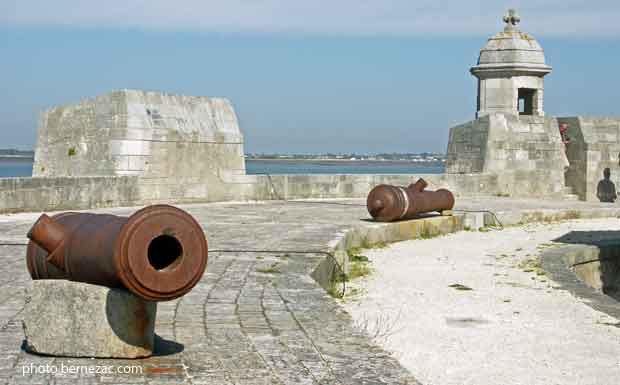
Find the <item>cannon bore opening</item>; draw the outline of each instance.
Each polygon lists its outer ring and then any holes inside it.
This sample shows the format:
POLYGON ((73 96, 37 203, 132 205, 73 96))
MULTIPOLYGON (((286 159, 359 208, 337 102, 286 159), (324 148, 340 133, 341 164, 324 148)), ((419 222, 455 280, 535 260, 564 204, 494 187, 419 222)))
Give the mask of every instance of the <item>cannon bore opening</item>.
POLYGON ((153 239, 148 246, 148 260, 152 267, 157 270, 162 270, 176 266, 180 262, 183 252, 183 248, 179 241, 174 237, 167 235, 162 235, 153 239))

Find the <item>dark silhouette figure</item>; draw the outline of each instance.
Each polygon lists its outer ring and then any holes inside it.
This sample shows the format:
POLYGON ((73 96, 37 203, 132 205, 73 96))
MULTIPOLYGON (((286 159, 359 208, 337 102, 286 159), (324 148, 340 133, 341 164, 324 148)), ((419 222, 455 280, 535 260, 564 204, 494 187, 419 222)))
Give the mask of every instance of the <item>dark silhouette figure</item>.
POLYGON ((610 179, 610 168, 605 168, 603 173, 604 175, 604 179, 600 180, 597 186, 597 196, 601 202, 608 202, 613 203, 617 199, 617 195, 614 183, 610 179))

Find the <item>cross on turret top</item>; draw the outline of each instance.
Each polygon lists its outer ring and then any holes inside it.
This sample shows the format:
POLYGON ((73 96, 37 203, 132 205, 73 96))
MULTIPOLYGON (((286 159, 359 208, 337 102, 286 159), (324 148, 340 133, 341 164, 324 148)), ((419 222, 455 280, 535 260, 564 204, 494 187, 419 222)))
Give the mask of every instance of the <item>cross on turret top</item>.
POLYGON ((507 13, 503 18, 503 21, 506 23, 505 30, 508 31, 516 30, 516 25, 521 21, 520 17, 515 9, 509 9, 507 13))

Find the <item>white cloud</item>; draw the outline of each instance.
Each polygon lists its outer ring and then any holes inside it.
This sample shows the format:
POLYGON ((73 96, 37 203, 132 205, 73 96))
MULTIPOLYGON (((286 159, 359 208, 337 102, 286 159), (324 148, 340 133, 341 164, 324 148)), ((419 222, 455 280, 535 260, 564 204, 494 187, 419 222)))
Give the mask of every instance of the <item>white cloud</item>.
POLYGON ((501 28, 501 17, 507 8, 514 7, 518 9, 522 19, 522 29, 538 36, 596 36, 616 38, 620 36, 620 0, 448 0, 219 0, 0 0, 0 24, 24 26, 61 26, 95 28, 136 28, 150 30, 179 30, 233 33, 264 33, 310 35, 381 36, 423 37, 487 35, 501 28))

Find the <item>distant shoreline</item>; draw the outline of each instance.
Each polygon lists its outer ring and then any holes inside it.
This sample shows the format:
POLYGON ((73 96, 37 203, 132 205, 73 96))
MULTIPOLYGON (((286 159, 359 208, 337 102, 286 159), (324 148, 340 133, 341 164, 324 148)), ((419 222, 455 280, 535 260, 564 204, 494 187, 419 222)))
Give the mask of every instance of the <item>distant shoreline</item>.
POLYGON ((278 159, 268 158, 246 158, 246 160, 251 161, 262 161, 285 162, 285 161, 292 162, 290 161, 297 162, 352 162, 350 163, 359 162, 365 162, 388 163, 393 163, 418 164, 422 165, 427 164, 427 165, 442 164, 443 162, 439 161, 435 161, 423 162, 411 160, 402 160, 380 159, 357 159, 353 160, 349 159, 338 159, 334 158, 324 159, 315 159, 293 158, 282 158, 278 159))
MULTIPOLYGON (((272 158, 246 158, 245 161, 254 161, 280 163, 288 162, 311 163, 332 163, 336 164, 349 163, 380 163, 401 164, 433 167, 439 165, 443 165, 444 162, 440 161, 426 161, 424 162, 411 160, 373 159, 375 160, 365 159, 357 159, 353 160, 349 159, 339 159, 335 158, 323 159, 286 158, 276 159, 272 158)), ((10 156, 2 155, 0 158, 0 163, 34 163, 34 157, 20 156, 10 156)))
MULTIPOLYGON (((438 161, 415 162, 410 160, 383 160, 319 159, 274 159, 252 158, 245 162, 246 174, 251 175, 261 174, 280 175, 338 174, 434 174, 443 173, 445 169, 445 163, 438 161)), ((9 156, 0 156, 0 178, 23 177, 31 177, 34 161, 29 157, 11 155, 9 156)))
POLYGON ((18 156, 10 156, 2 155, 4 156, 0 156, 0 162, 7 163, 11 162, 16 163, 30 163, 34 162, 34 158, 32 157, 18 156))
MULTIPOLYGON (((350 163, 357 162, 395 163, 401 163, 410 164, 412 163, 421 165, 426 164, 430 165, 435 164, 442 164, 442 161, 417 161, 409 159, 355 159, 333 158, 258 158, 252 157, 254 158, 245 158, 245 160, 252 161, 275 162, 352 162, 350 163)), ((0 155, 0 162, 34 162, 34 156, 14 155, 0 155)))

